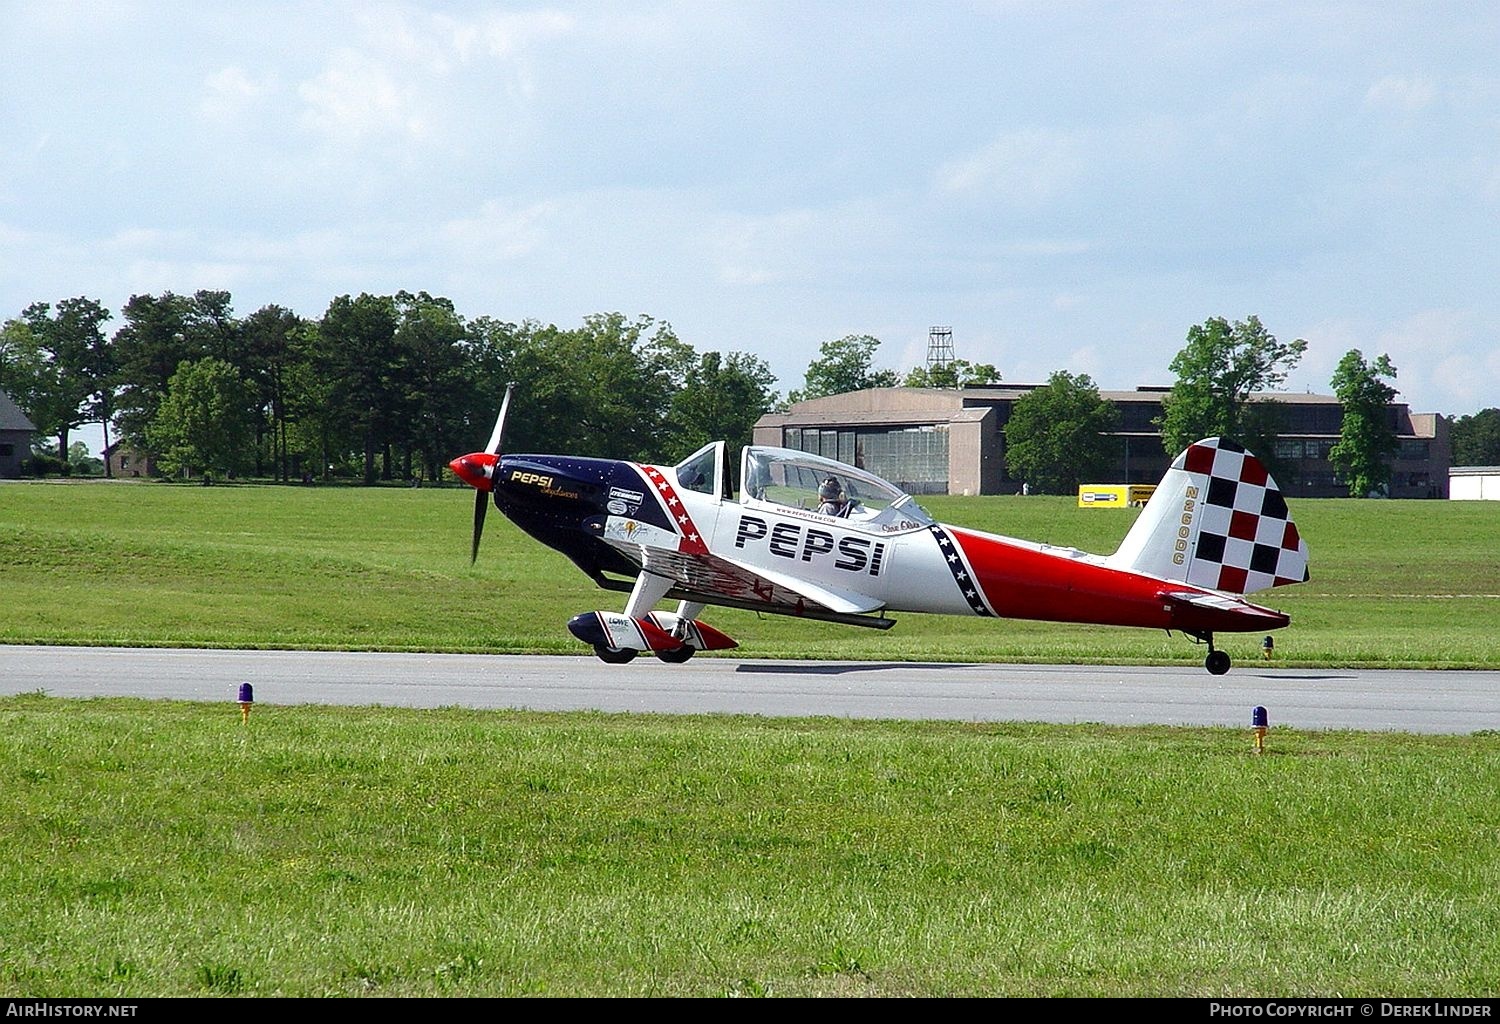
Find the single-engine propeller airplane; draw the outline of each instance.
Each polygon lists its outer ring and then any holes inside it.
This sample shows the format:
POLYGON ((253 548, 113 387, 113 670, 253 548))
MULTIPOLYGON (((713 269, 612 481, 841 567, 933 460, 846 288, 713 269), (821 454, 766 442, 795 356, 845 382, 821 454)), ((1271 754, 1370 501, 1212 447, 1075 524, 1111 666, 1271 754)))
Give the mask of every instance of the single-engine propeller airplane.
POLYGON ((629 593, 623 612, 589 611, 571 618, 567 628, 607 663, 625 663, 648 651, 664 662, 684 663, 697 651, 731 649, 738 643, 698 618, 705 606, 715 605, 884 629, 896 624, 887 612, 908 611, 1176 630, 1209 647, 1204 667, 1216 676, 1229 671, 1230 657, 1214 645, 1215 633, 1272 631, 1290 624, 1287 614, 1248 602, 1243 595, 1308 579, 1308 554, 1279 489, 1258 459, 1232 440, 1208 437, 1179 454, 1114 555, 1103 556, 938 523, 908 494, 868 471, 810 453, 761 445, 745 446, 741 455, 741 492, 737 500, 727 486, 725 441, 710 443, 673 467, 568 455, 502 454, 503 431, 514 387, 510 385, 485 451, 454 458, 449 467, 476 491, 471 562, 477 557, 488 500, 530 536, 566 555, 601 588, 629 593), (663 600, 678 600, 676 612, 653 610, 663 600))

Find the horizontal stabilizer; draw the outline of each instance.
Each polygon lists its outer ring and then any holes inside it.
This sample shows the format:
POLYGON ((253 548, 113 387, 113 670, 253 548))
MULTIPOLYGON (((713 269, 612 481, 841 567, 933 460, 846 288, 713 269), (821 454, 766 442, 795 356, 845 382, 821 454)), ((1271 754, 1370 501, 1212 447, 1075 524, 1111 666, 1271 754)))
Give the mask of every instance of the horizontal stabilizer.
POLYGON ((1285 627, 1290 621, 1286 614, 1250 603, 1240 598, 1218 593, 1205 593, 1194 591, 1163 591, 1156 596, 1171 607, 1173 629, 1242 632, 1285 627))

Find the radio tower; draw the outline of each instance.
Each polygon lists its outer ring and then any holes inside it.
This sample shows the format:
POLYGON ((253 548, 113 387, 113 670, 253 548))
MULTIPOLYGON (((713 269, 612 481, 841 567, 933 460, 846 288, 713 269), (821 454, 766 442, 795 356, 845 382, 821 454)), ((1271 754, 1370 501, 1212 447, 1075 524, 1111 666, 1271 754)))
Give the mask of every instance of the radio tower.
POLYGON ((932 326, 929 331, 929 343, 927 357, 927 368, 930 372, 936 369, 945 368, 954 360, 954 353, 952 339, 952 328, 947 326, 932 326))

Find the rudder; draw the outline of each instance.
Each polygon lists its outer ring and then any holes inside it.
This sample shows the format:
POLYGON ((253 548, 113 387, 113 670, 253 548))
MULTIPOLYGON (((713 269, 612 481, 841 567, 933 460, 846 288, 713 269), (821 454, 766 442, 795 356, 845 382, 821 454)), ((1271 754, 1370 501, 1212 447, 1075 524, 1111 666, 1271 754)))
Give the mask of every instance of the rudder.
POLYGON ((1258 458, 1234 441, 1224 438, 1208 438, 1194 443, 1177 457, 1115 554, 1105 564, 1227 593, 1245 594, 1308 580, 1308 552, 1278 487, 1258 458))

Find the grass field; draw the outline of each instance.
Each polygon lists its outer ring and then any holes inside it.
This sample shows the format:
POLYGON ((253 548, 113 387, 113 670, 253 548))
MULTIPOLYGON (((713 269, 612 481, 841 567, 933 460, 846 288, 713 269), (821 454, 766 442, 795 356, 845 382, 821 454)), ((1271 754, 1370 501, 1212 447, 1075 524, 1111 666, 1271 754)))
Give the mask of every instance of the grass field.
MULTIPOLYGON (((587 653, 564 629, 568 617, 585 610, 622 607, 624 595, 599 590, 562 557, 522 535, 500 515, 490 515, 478 565, 469 566, 470 492, 458 488, 378 489, 100 483, 0 485, 0 575, 6 598, 0 642, 472 651, 506 653, 587 653)), ((1276 635, 1278 661, 1293 666, 1500 667, 1500 509, 1492 502, 1292 501, 1292 510, 1311 550, 1311 582, 1262 594, 1257 599, 1291 613, 1292 626, 1276 635)), ((1153 631, 902 614, 895 628, 882 632, 713 608, 705 617, 742 643, 734 656, 1013 662, 1199 663, 1203 650, 1180 636, 1153 631)), ((927 503, 942 521, 1103 553, 1114 551, 1136 511, 1080 509, 1063 497, 942 498, 927 503)), ((1259 635, 1223 636, 1219 640, 1237 661, 1259 656, 1259 635)))
POLYGON ((262 706, 244 727, 234 707, 123 700, 72 701, 29 694, 0 700, 0 993, 15 996, 1043 996, 1500 996, 1500 736, 1427 737, 1272 731, 1267 754, 1254 756, 1245 731, 494 712, 262 706))
MULTIPOLYGON (((1274 730, 1258 758, 1244 730, 1142 728, 260 706, 243 726, 236 708, 171 702, 66 700, 31 694, 0 699, 0 993, 10 996, 1500 996, 1500 734, 1420 736, 1274 730)), ((492 515, 478 566, 468 565, 468 491, 80 483, 0 485, 0 642, 584 653, 563 627, 572 613, 621 602, 492 515)), ((1312 582, 1270 595, 1294 620, 1276 639, 1281 664, 1476 667, 1500 665, 1500 508, 1482 503, 1309 501, 1292 506, 1312 553, 1312 582)), ((712 609, 707 617, 743 642, 737 656, 945 660, 1199 662, 1202 649, 1152 632, 906 615, 887 633, 712 609)), ((941 520, 1104 553, 1113 549, 1136 513, 1078 509, 1062 498, 932 499, 941 520)), ((1237 659, 1258 657, 1258 636, 1224 639, 1237 659)))

